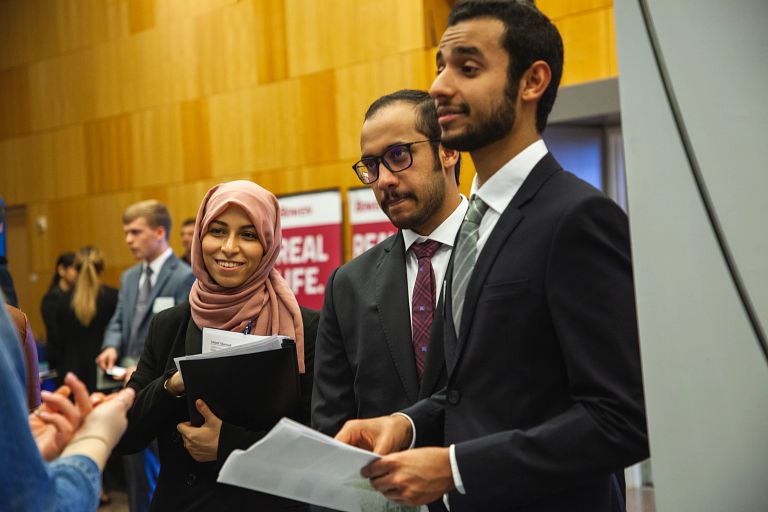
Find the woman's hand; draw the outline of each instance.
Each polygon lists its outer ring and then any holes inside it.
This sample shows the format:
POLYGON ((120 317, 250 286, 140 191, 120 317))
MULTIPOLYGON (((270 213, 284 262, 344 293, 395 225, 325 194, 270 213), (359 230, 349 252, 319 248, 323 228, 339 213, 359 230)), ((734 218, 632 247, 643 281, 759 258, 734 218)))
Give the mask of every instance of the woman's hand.
POLYGON ((183 379, 180 372, 176 371, 178 372, 173 373, 171 377, 168 378, 164 384, 165 389, 171 394, 177 397, 182 395, 185 391, 185 387, 183 379))
POLYGON ((29 421, 30 429, 40 452, 45 460, 50 461, 58 457, 80 427, 84 419, 92 411, 92 405, 86 386, 73 374, 69 372, 65 378, 65 385, 61 387, 54 393, 43 391, 41 397, 43 404, 36 411, 29 415, 29 421), (74 392, 75 404, 69 401, 70 392, 74 392))
POLYGON ((204 462, 215 461, 217 457, 219 439, 222 422, 208 407, 203 400, 198 399, 195 403, 197 409, 204 418, 204 424, 200 427, 195 427, 191 426, 190 422, 184 422, 177 425, 177 429, 180 433, 184 441, 184 446, 196 462, 204 462))

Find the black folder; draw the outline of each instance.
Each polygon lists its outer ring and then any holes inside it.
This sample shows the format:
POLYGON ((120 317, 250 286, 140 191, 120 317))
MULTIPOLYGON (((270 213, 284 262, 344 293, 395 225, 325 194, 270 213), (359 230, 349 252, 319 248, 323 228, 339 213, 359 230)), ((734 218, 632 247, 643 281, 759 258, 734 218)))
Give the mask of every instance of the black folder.
POLYGON ((281 348, 262 352, 235 355, 217 358, 179 361, 185 385, 191 424, 198 427, 205 422, 195 405, 195 400, 202 399, 215 415, 224 421, 252 430, 269 430, 282 416, 296 417, 300 406, 300 386, 295 342, 285 339, 281 348))

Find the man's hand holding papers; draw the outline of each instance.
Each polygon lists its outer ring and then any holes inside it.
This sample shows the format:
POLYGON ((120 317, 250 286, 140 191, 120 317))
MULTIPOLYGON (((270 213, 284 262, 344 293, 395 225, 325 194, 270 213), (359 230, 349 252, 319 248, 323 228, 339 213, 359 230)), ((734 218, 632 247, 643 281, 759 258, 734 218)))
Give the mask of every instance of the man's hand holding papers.
POLYGON ((370 480, 372 486, 391 501, 412 506, 424 505, 439 499, 446 493, 455 489, 450 461, 449 448, 430 447, 407 450, 411 443, 413 435, 411 423, 405 416, 398 414, 369 419, 348 421, 336 436, 337 440, 384 455, 363 468, 361 474, 370 480))
POLYGON ((283 418, 265 437, 245 451, 235 450, 226 461, 218 477, 218 482, 230 484, 348 512, 416 512, 418 509, 391 502, 372 488, 368 480, 361 476, 360 469, 380 457, 376 454, 340 442, 289 419, 283 418))

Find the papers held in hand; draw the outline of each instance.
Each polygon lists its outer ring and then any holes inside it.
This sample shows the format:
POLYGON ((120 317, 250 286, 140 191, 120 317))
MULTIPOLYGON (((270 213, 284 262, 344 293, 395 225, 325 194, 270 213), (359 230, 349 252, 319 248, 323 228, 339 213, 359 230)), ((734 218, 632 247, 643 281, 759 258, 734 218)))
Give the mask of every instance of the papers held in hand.
POLYGON ((203 328, 203 353, 174 359, 183 379, 187 396, 190 421, 193 426, 200 426, 204 422, 195 405, 196 399, 202 399, 217 417, 227 422, 253 430, 269 430, 282 416, 295 416, 299 408, 300 390, 297 356, 294 341, 284 336, 254 336, 203 328))
POLYGON ((420 508, 401 505, 389 501, 371 486, 369 481, 360 475, 361 468, 380 457, 375 453, 347 445, 289 419, 283 418, 266 436, 246 450, 234 450, 227 459, 218 476, 218 482, 251 489, 346 512, 417 512, 420 508))

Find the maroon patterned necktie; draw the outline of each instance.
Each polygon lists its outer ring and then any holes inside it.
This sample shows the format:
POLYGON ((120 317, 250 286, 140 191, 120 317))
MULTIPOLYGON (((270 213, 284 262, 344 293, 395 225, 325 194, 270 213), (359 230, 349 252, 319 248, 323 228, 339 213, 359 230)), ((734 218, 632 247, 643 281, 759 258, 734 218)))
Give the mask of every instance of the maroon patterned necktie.
POLYGON ((417 258, 418 266, 412 297, 412 338, 416 364, 420 382, 423 375, 430 334, 430 329, 434 314, 436 291, 435 275, 431 262, 431 258, 442 243, 430 240, 424 242, 412 244, 411 249, 417 258))

